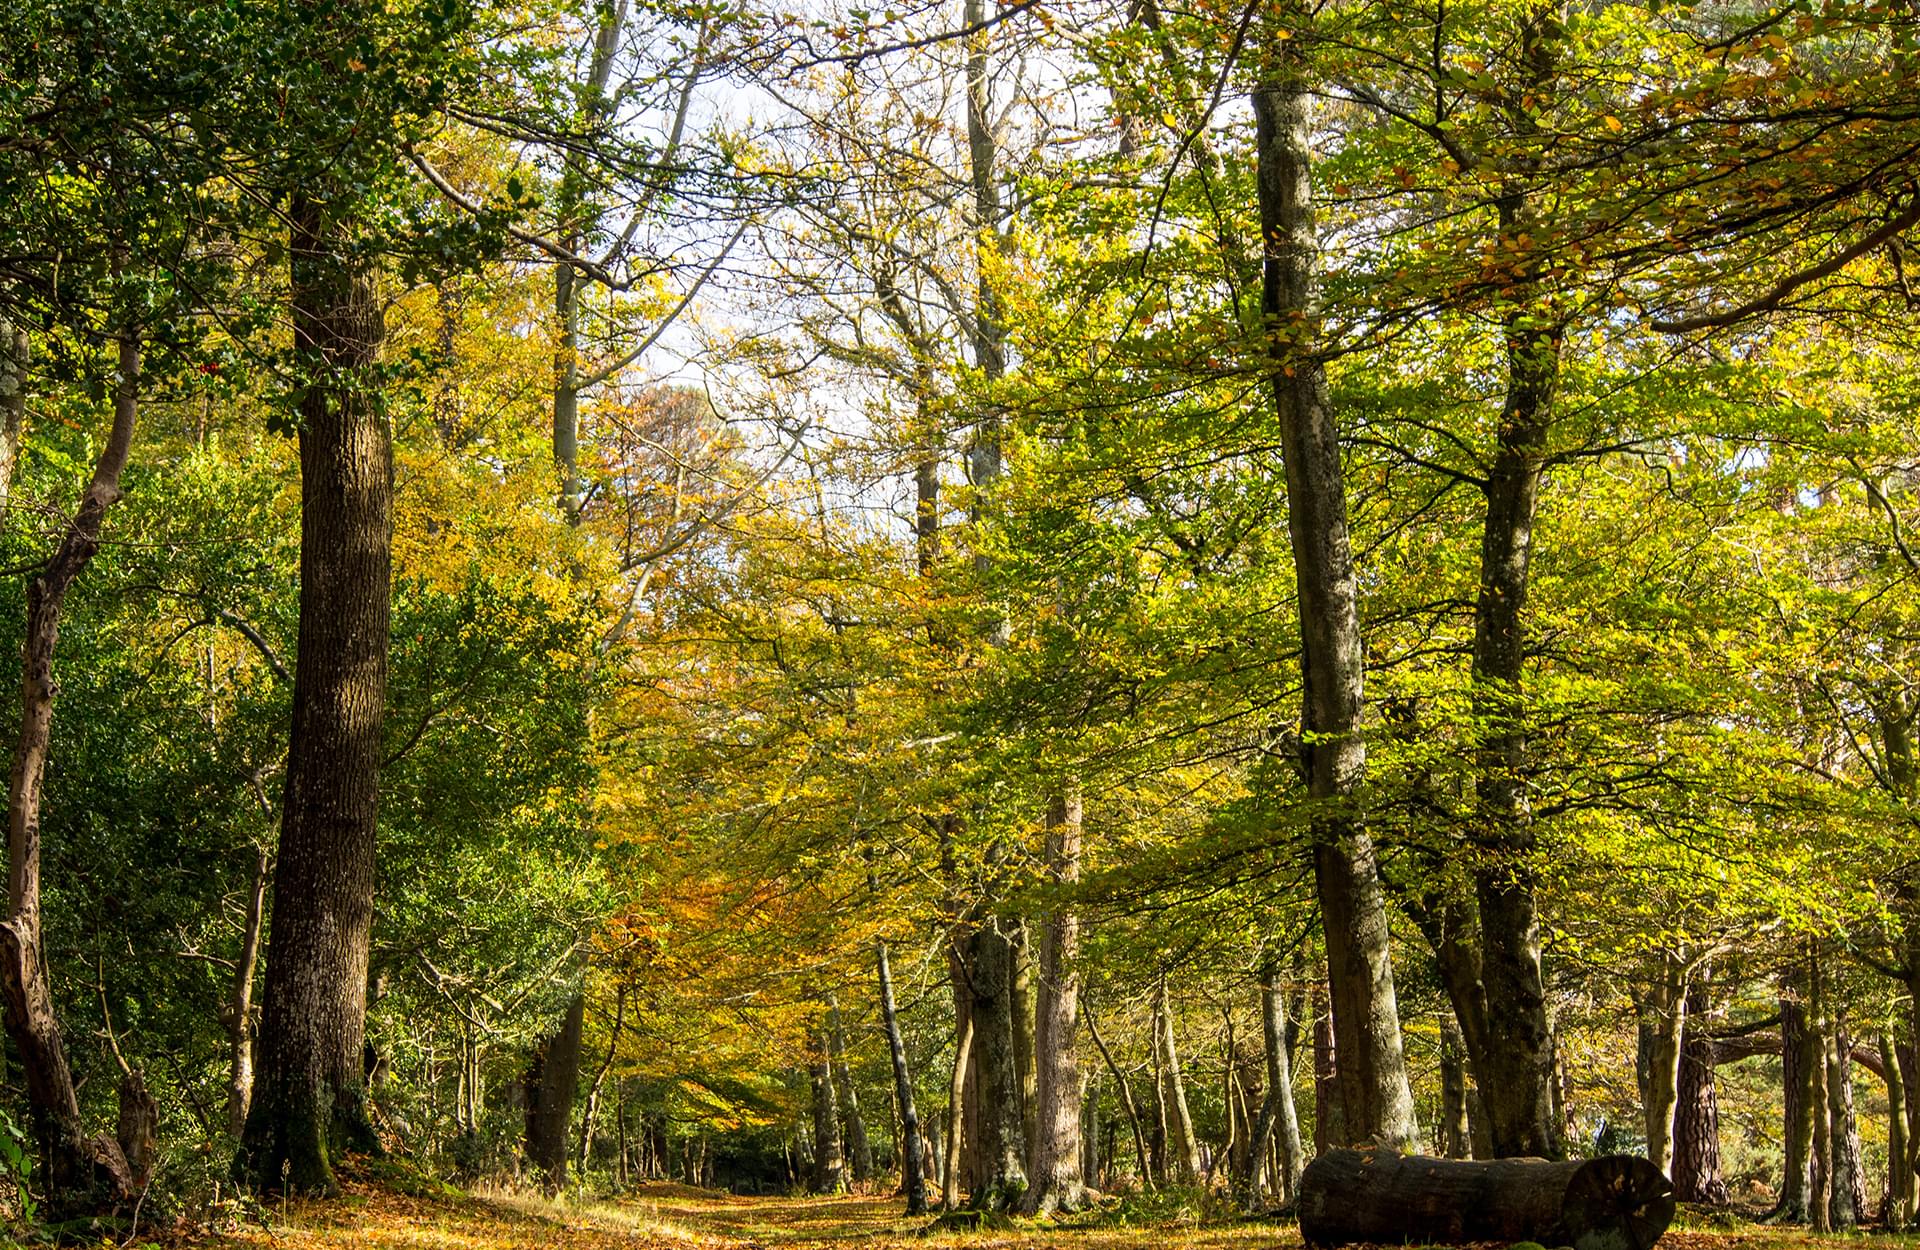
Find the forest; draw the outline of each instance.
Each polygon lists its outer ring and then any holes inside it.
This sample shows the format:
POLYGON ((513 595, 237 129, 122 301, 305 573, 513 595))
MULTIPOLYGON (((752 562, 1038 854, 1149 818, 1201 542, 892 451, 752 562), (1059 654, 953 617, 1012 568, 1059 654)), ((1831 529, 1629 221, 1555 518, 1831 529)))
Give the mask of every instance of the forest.
POLYGON ((515 1214, 525 1245, 586 1244, 589 1211, 664 1211, 718 1246, 759 1246, 839 1211, 881 1230, 1149 1241, 1199 1226, 1279 1244, 1523 1242, 1644 1250, 1661 1234, 1799 1237, 1920 1222, 1920 7, 1911 0, 712 0, 6 0, 0 32, 0 654, 21 664, 0 718, 10 757, 1 967, 0 1240, 193 1241, 339 1225, 344 1245, 482 1245, 371 1231, 382 1202, 515 1214), (1571 1212, 1581 1185, 1661 1218, 1620 1242, 1591 1241, 1571 1212), (1566 1215, 1503 1218, 1548 1187, 1566 1215))

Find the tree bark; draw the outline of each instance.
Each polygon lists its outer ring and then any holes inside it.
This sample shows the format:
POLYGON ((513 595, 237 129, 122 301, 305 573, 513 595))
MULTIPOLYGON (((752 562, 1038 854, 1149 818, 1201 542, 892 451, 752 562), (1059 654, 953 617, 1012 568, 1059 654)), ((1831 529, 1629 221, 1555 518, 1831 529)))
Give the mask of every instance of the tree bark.
POLYGON ((814 1145, 812 1189, 815 1194, 840 1194, 846 1191, 846 1170, 840 1120, 831 1069, 828 1040, 823 1035, 814 1041, 819 1050, 809 1068, 812 1096, 813 1141, 814 1145))
POLYGON ((87 1135, 55 1011, 42 934, 41 843, 43 790, 57 692, 54 663, 66 594, 97 552, 106 513, 121 496, 120 479, 129 457, 139 406, 142 354, 136 329, 123 324, 116 332, 117 352, 111 428, 82 498, 44 571, 29 584, 22 658, 21 715, 12 758, 8 810, 8 916, 0 926, 0 981, 4 981, 5 1023, 25 1077, 27 1100, 50 1212, 64 1215, 94 1211, 131 1198, 137 1187, 121 1147, 110 1134, 87 1135))
POLYGON ((898 1021, 887 945, 883 940, 876 943, 878 987, 883 1024, 888 1041, 900 1122, 900 1164, 907 1214, 912 1215, 926 1214, 929 1205, 925 1162, 926 1145, 922 1137, 905 1043, 898 1021))
POLYGON ((1322 995, 1316 990, 1313 1043, 1315 1110, 1314 1137, 1314 1152, 1317 1157, 1335 1148, 1346 1139, 1343 1124, 1344 1112, 1339 1096, 1337 1073, 1339 1059, 1331 1018, 1322 995))
POLYGON ((1812 1211, 1812 1171, 1815 1109, 1817 1104, 1816 1051, 1811 1027, 1804 1007, 1799 1001, 1781 999, 1784 1102, 1784 1171, 1777 1212, 1785 1222, 1807 1222, 1812 1211))
MULTIPOLYGON (((1021 1207, 1029 1216, 1080 1209, 1088 1197, 1081 1153, 1081 1079, 1076 1047, 1079 1016, 1079 922, 1070 900, 1058 898, 1044 920, 1037 996, 1035 1121, 1027 1188, 1021 1207)), ((1047 870, 1056 890, 1072 886, 1079 880, 1083 813, 1079 787, 1071 784, 1058 792, 1048 814, 1045 854, 1047 870)))
POLYGON ((1913 1218, 1914 1174, 1911 1164, 1912 1152, 1908 1140, 1907 1093, 1895 1036, 1891 1030, 1881 1030, 1878 1039, 1888 1094, 1888 1184, 1884 1221, 1890 1230, 1901 1230, 1911 1224, 1913 1218))
POLYGON ((1304 1165, 1299 1125, 1293 1095, 1291 1061, 1286 1035, 1288 1026, 1284 997, 1278 969, 1270 960, 1261 975, 1261 1013, 1265 1063, 1265 1091, 1250 1142, 1249 1209, 1259 1210, 1263 1195, 1262 1180, 1270 1143, 1277 1146, 1276 1186, 1281 1207, 1293 1206, 1297 1200, 1299 1176, 1304 1165))
POLYGON ((569 1137, 582 1057, 584 1034, 584 994, 574 994, 555 1032, 538 1044, 531 1059, 526 1078, 525 1156, 547 1193, 556 1193, 566 1187, 569 1137))
POLYGON ((1440 1058, 1441 1107, 1438 1137, 1442 1156, 1452 1159, 1464 1159, 1472 1156, 1471 1128, 1468 1110, 1468 1088, 1463 1039, 1457 1022, 1450 1016, 1443 1019, 1440 1058))
POLYGON ((1199 1185, 1203 1172, 1200 1148, 1189 1107, 1172 1018, 1167 998, 1165 978, 1163 975, 1156 987, 1154 1017, 1162 1059, 1162 1077, 1168 1114, 1169 1150, 1174 1170, 1173 1180, 1184 1185, 1199 1185))
POLYGON ((1372 843, 1357 805, 1367 757, 1362 733, 1364 661, 1338 434, 1317 339, 1318 238, 1312 207, 1306 90, 1297 63, 1283 79, 1255 90, 1259 202, 1264 244, 1263 309, 1273 366, 1270 379, 1285 467, 1289 526, 1295 561, 1304 691, 1302 724, 1316 880, 1328 956, 1344 1141, 1411 1150, 1419 1137, 1401 1043, 1385 906, 1372 843))
POLYGON ((1864 1218, 1867 1200, 1858 1126, 1854 1111, 1851 1072, 1851 1046, 1844 1023, 1836 1020, 1824 1038, 1826 1064, 1832 1165, 1831 1224, 1834 1230, 1852 1229, 1864 1218))
POLYGON ((950 1211, 956 1209, 960 1202, 965 1092, 974 1036, 973 1022, 970 1014, 961 1014, 949 1090, 948 1126, 942 1184, 944 1208, 950 1211))
POLYGON ((1682 1036, 1686 1006, 1686 973, 1679 957, 1670 952, 1663 954, 1660 975, 1638 1002, 1648 1084, 1644 1099, 1644 1126, 1649 1160, 1664 1173, 1671 1173, 1673 1165, 1673 1127, 1678 1088, 1682 1036))
POLYGON ((1676 1208, 1667 1179, 1644 1158, 1616 1155, 1588 1161, 1556 1162, 1534 1159, 1456 1161, 1378 1151, 1336 1150, 1313 1161, 1303 1175, 1299 1216, 1302 1236, 1309 1248, 1359 1243, 1428 1245, 1531 1241, 1547 1245, 1570 1245, 1576 1250, 1650 1250, 1669 1224, 1676 1208))
POLYGON ((1013 1015, 1014 944, 1000 924, 990 918, 973 928, 969 938, 969 1013, 974 1027, 973 1064, 978 1085, 976 1103, 979 1126, 977 1154, 980 1169, 968 1205, 981 1210, 1012 1210, 1026 1188, 1024 1127, 1015 1054, 1013 1015))
POLYGON ((300 193, 289 208, 292 236, 291 298, 296 353, 312 376, 299 403, 302 518, 300 621, 291 736, 273 902, 255 1091, 236 1165, 237 1174, 261 1189, 286 1184, 302 1192, 331 1192, 335 1153, 347 1149, 378 1150, 366 1106, 362 1049, 375 870, 375 836, 390 606, 392 463, 388 425, 378 395, 377 355, 385 332, 372 276, 329 204, 300 193))
POLYGON ((1704 973, 1695 978, 1688 991, 1677 1085, 1672 1176, 1675 1194, 1679 1201, 1720 1206, 1730 1202, 1730 1193, 1721 1172, 1718 1111, 1715 1084, 1715 1046, 1706 1029, 1710 1018, 1709 988, 1704 973))
POLYGON ((852 1181, 863 1184, 872 1177, 873 1157, 859 1103, 858 1096, 845 1056, 844 1029, 836 997, 830 994, 828 1000, 828 1036, 833 1079, 839 1096, 838 1101, 843 1125, 847 1159, 852 1181))

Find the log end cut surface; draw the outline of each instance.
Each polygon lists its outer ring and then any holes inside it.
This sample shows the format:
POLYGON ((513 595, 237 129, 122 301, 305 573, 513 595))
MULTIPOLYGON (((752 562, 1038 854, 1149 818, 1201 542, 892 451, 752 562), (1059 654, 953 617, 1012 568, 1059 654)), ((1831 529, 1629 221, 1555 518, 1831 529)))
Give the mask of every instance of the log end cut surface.
POLYGON ((1335 1150, 1319 1156, 1305 1171, 1300 1189, 1300 1228, 1308 1246, 1329 1247, 1363 1243, 1428 1245, 1488 1241, 1534 1241, 1549 1246, 1572 1246, 1577 1250, 1649 1250, 1665 1230, 1676 1209, 1671 1184, 1648 1160, 1612 1155, 1592 1161, 1551 1161, 1534 1159, 1446 1160, 1376 1151, 1335 1150))
POLYGON ((1598 1158, 1583 1165, 1569 1181, 1562 1213, 1569 1242, 1578 1250, 1650 1250, 1670 1224, 1677 1206, 1671 1182, 1651 1161, 1632 1156, 1617 1155, 1598 1158))

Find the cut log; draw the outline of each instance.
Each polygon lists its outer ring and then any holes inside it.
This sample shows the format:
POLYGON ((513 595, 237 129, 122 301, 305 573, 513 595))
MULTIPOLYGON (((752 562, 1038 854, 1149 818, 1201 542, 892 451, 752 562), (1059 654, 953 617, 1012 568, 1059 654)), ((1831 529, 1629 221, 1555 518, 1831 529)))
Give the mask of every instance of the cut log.
POLYGON ((1618 1155, 1587 1161, 1557 1162, 1537 1159, 1451 1160, 1378 1151, 1334 1150, 1321 1155, 1306 1168, 1300 1188, 1299 1223, 1307 1246, 1328 1247, 1360 1243, 1432 1245, 1490 1241, 1529 1241, 1584 1250, 1650 1250, 1667 1227, 1676 1209, 1669 1179, 1644 1158, 1618 1155))

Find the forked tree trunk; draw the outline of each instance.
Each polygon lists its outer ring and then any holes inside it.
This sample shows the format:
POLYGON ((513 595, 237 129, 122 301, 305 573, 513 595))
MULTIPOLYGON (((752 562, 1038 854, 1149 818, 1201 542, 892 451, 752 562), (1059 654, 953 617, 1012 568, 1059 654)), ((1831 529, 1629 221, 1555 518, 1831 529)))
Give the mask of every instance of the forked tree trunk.
POLYGON ((291 735, 275 877, 256 1082, 235 1172, 256 1187, 321 1192, 334 1190, 333 1160, 341 1150, 380 1148, 368 1115, 362 1054, 375 869, 375 835, 390 612, 392 461, 386 417, 379 399, 378 351, 383 338, 382 313, 372 277, 332 204, 302 193, 290 205, 294 346, 312 379, 299 401, 302 514, 300 618, 291 735))
MULTIPOLYGON (((1085 1205, 1087 1194, 1081 1151, 1081 1080, 1075 1045, 1079 1018, 1079 926, 1070 902, 1058 899, 1044 921, 1038 983, 1038 1007, 1036 1023, 1036 1099, 1029 1185, 1021 1205, 1029 1215, 1076 1210, 1085 1205)), ((1077 786, 1068 786, 1057 795, 1047 816, 1046 866, 1056 888, 1070 886, 1079 879, 1083 803, 1077 786)))
POLYGON ((13 752, 8 805, 8 916, 0 926, 0 981, 4 982, 6 1027, 21 1066, 49 1211, 64 1215, 96 1211, 132 1198, 138 1186, 119 1143, 109 1134, 86 1134, 54 1007, 42 936, 40 857, 43 788, 57 690, 53 666, 66 594, 96 553, 106 512, 121 497, 120 479, 128 459, 137 417, 142 360, 136 331, 125 326, 118 331, 112 426, 90 481, 49 563, 28 586, 25 636, 22 648, 21 718, 13 752))
POLYGON ((894 1090, 900 1118, 900 1164, 907 1214, 924 1215, 928 1209, 926 1166, 926 1144, 922 1137, 905 1043, 898 1021, 887 944, 881 940, 876 946, 879 997, 883 1023, 888 1042, 894 1080, 894 1090))
POLYGON ((1339 440, 1317 336, 1319 242, 1313 217, 1306 89, 1294 39, 1280 45, 1280 56, 1295 59, 1278 81, 1255 90, 1259 203, 1264 245, 1263 312, 1273 365, 1269 381, 1280 427, 1302 639, 1303 721, 1315 875, 1329 963, 1344 1142, 1411 1150, 1419 1137, 1402 1048, 1385 909, 1373 845, 1356 807, 1365 772, 1363 652, 1339 440))

